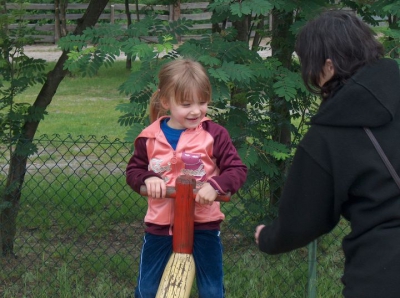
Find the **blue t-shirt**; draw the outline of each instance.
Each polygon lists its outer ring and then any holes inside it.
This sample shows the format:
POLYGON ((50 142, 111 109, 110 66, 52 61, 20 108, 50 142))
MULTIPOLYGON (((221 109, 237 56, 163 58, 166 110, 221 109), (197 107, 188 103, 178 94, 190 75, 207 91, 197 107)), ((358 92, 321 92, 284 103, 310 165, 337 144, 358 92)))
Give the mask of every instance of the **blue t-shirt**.
POLYGON ((175 129, 168 126, 167 123, 168 122, 170 118, 166 118, 161 121, 161 129, 166 137, 166 138, 173 149, 176 150, 176 147, 180 137, 183 131, 187 130, 185 129, 175 129))

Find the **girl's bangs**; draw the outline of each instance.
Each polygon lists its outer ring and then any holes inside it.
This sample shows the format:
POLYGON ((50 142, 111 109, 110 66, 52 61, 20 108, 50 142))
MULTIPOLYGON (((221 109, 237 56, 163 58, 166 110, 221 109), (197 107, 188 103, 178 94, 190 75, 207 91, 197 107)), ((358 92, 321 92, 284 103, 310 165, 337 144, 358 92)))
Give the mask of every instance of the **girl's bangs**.
POLYGON ((183 85, 179 86, 184 88, 176 88, 175 93, 175 99, 176 103, 181 104, 184 102, 193 102, 195 98, 199 101, 204 101, 208 103, 211 101, 210 91, 208 86, 199 86, 199 84, 189 84, 193 86, 187 86, 187 85, 183 87, 183 85))

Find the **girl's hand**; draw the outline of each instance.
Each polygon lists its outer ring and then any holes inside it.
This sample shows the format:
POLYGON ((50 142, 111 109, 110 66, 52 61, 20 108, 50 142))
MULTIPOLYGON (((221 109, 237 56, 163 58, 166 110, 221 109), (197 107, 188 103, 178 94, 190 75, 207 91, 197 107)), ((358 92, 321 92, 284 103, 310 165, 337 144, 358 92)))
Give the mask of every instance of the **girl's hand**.
POLYGON ((157 177, 149 177, 144 181, 147 189, 148 197, 155 198, 164 198, 166 195, 166 186, 165 181, 157 177))
POLYGON ((204 183, 197 193, 195 200, 197 202, 200 204, 205 205, 212 205, 212 204, 215 200, 217 196, 218 195, 216 190, 208 183, 204 183))
POLYGON ((266 225, 258 225, 256 228, 254 236, 255 236, 255 241, 257 245, 259 242, 259 235, 261 231, 265 226, 266 225))

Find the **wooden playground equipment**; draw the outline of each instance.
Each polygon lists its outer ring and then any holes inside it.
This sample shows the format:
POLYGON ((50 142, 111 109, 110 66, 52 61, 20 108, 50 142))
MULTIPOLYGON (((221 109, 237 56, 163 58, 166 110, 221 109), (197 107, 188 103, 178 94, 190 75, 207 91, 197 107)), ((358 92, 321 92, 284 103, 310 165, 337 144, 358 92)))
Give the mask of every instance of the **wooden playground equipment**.
MULTIPOLYGON (((195 199, 197 192, 195 188, 196 184, 196 180, 190 176, 182 175, 177 178, 175 187, 167 187, 167 191, 166 198, 175 199, 175 209, 173 232, 173 252, 164 270, 157 292, 156 298, 189 298, 195 275, 195 262, 192 254, 193 250, 194 232, 194 217, 195 199)), ((230 194, 218 195, 216 201, 225 202, 230 202, 230 194)), ((146 186, 142 186, 140 191, 142 195, 147 196, 146 186)))

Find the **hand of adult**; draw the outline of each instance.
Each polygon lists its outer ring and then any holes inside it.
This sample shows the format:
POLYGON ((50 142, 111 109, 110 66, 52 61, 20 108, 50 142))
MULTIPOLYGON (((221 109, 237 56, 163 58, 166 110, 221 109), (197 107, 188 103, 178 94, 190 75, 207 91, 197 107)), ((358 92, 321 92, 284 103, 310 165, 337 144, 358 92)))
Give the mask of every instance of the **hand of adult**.
POLYGON ((266 225, 258 225, 256 228, 254 236, 255 236, 255 241, 258 246, 259 240, 259 235, 261 231, 265 226, 266 225))

